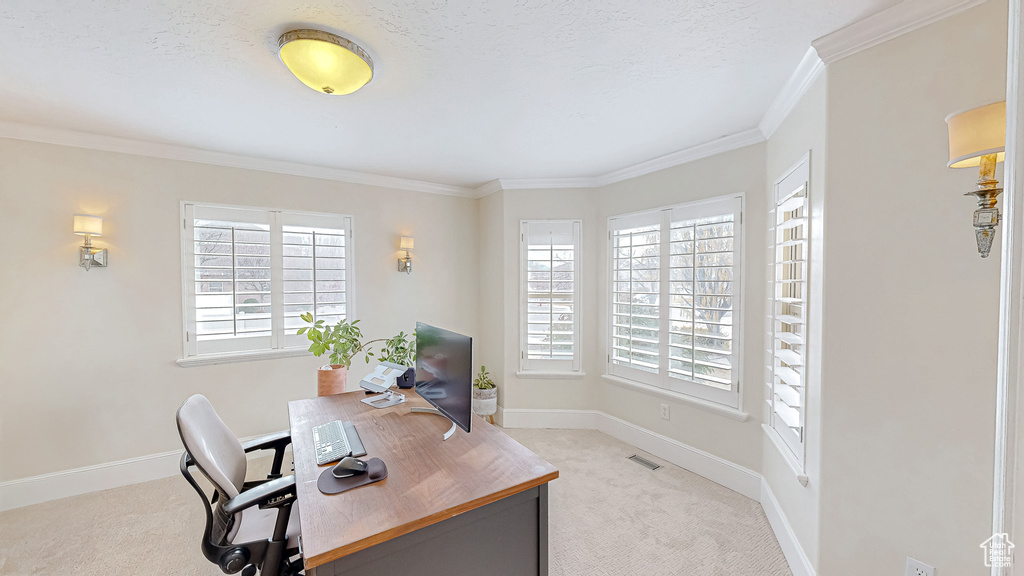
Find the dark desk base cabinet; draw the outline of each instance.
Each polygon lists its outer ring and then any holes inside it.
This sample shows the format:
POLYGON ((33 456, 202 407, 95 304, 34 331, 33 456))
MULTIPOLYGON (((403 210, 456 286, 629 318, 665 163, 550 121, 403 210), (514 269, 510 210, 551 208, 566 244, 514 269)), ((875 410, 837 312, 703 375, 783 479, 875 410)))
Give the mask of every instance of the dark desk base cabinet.
POLYGON ((306 570, 307 576, 394 576, 399 575, 434 576, 477 576, 487 574, 499 574, 503 576, 548 576, 548 520, 547 483, 352 554, 318 567, 306 570))

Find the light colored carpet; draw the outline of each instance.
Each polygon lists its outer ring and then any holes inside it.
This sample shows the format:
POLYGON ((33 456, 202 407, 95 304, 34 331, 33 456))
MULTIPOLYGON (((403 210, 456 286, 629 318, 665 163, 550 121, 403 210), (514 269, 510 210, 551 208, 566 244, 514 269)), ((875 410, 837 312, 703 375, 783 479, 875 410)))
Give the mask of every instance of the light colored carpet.
POLYGON ((791 576, 790 570, 760 504, 693 473, 670 464, 598 431, 506 430, 509 435, 560 469, 560 478, 551 484, 549 494, 551 576, 658 575, 712 576, 791 576), (625 458, 637 454, 664 467, 651 471, 625 458))
MULTIPOLYGON (((765 516, 756 502, 670 464, 652 472, 624 459, 635 452, 659 463, 663 462, 597 431, 509 430, 509 434, 559 468, 561 477, 550 485, 550 572, 552 576, 598 576, 602 575, 783 576, 791 574, 765 516)), ((27 507, 0 513, 0 576, 71 574, 114 576, 147 574, 216 576, 222 572, 204 559, 198 547, 204 520, 202 506, 192 488, 179 476, 27 507)), ((253 478, 269 465, 269 459, 254 461, 253 478)))

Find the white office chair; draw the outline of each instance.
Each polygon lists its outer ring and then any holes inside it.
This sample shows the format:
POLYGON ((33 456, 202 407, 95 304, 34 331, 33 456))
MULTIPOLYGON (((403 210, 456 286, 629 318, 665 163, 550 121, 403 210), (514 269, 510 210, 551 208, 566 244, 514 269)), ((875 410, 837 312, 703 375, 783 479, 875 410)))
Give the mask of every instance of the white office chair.
POLYGON ((259 438, 242 445, 221 420, 206 397, 196 394, 187 399, 177 411, 176 419, 179 433, 185 448, 180 465, 181 473, 200 495, 206 508, 206 527, 202 542, 203 555, 229 575, 242 572, 243 576, 253 576, 259 568, 261 576, 293 576, 301 573, 302 563, 298 550, 299 525, 294 504, 296 497, 294 476, 281 477, 281 470, 285 449, 291 443, 290 434, 286 431, 259 438), (245 453, 263 449, 274 449, 275 454, 271 472, 266 480, 245 482, 247 462, 245 453), (196 466, 214 485, 215 493, 209 499, 188 469, 196 466))

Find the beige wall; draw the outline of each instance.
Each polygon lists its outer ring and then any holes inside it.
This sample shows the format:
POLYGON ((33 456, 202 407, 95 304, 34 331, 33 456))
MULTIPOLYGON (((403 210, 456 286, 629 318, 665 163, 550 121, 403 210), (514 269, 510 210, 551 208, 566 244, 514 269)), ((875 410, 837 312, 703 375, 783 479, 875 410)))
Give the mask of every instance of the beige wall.
MULTIPOLYGON (((810 158, 810 229, 811 234, 808 289, 807 362, 805 369, 805 455, 804 472, 809 477, 806 487, 798 481, 796 473, 773 443, 766 436, 762 442, 762 473, 811 563, 816 566, 818 562, 819 501, 821 488, 820 467, 821 435, 820 423, 821 391, 822 279, 825 227, 823 208, 825 200, 826 71, 812 86, 768 141, 766 149, 767 167, 765 197, 769 205, 773 202, 774 184, 785 172, 808 153, 810 158)), ((762 419, 768 423, 768 408, 761 408, 762 419)))
POLYGON ((487 365, 499 386, 499 404, 504 409, 595 409, 593 378, 602 371, 595 361, 593 334, 597 327, 593 312, 597 288, 596 272, 590 260, 593 246, 603 232, 594 225, 593 190, 559 189, 555 190, 505 190, 496 192, 480 199, 479 218, 481 249, 480 253, 481 291, 480 329, 482 337, 486 337, 487 365), (584 378, 529 378, 519 376, 520 286, 520 222, 534 219, 582 219, 581 301, 578 305, 582 324, 581 341, 584 378))
POLYGON ((474 342, 476 363, 485 366, 498 386, 498 403, 503 406, 506 398, 505 357, 505 288, 504 235, 503 210, 504 192, 499 191, 478 200, 479 276, 479 343, 474 342))
POLYGON ((901 574, 907 554, 936 567, 939 574, 987 574, 978 545, 991 535, 993 441, 999 284, 999 248, 986 260, 978 258, 971 224, 974 201, 961 195, 973 188, 976 172, 947 169, 946 114, 1004 99, 1007 4, 996 0, 834 63, 828 69, 826 239, 822 391, 820 575, 901 574))
POLYGON ((422 320, 476 336, 476 364, 486 364, 498 380, 500 403, 507 409, 597 409, 764 474, 807 555, 822 576, 901 574, 907 554, 938 567, 940 574, 984 574, 978 544, 990 534, 999 247, 987 261, 977 257, 971 226, 973 172, 946 169, 945 114, 1004 97, 1006 1, 996 0, 832 64, 769 141, 598 189, 505 191, 472 200, 0 139, 0 224, 6 235, 0 339, 0 481, 178 448, 172 412, 192 392, 206 393, 238 436, 286 427, 286 400, 313 396, 316 358, 305 357, 183 369, 173 363, 181 356, 180 200, 191 200, 354 214, 358 312, 369 335, 390 334, 422 320), (741 402, 751 418, 741 422, 680 402, 603 381, 607 314, 607 218, 613 215, 734 193, 745 193, 741 402), (762 431, 766 214, 771 182, 810 149, 812 230, 817 242, 811 269, 811 314, 821 311, 811 331, 808 401, 808 487, 803 487, 762 431), (583 380, 518 379, 519 220, 534 218, 583 218, 583 380), (78 238, 69 233, 72 213, 102 213, 107 233, 98 245, 111 249, 111 268, 86 273, 75 265, 78 238), (416 236, 413 274, 395 272, 399 234, 416 236), (29 432, 57 422, 67 436, 29 432), (671 421, 658 418, 662 402, 671 405, 671 421))
POLYGON ((593 381, 603 368, 596 360, 594 334, 599 328, 593 312, 598 289, 593 258, 594 248, 602 234, 594 220, 594 191, 587 189, 560 189, 556 190, 511 190, 503 192, 504 282, 504 341, 505 361, 503 378, 506 384, 503 408, 558 409, 595 409, 593 381), (519 368, 520 296, 520 221, 533 219, 583 219, 582 229, 580 278, 581 286, 579 310, 582 315, 580 341, 585 378, 556 379, 533 379, 516 377, 519 368))
MULTIPOLYGON (((760 470, 761 448, 760 418, 763 401, 763 371, 762 362, 766 239, 765 144, 758 144, 610 185, 598 190, 596 206, 598 223, 606 234, 608 218, 615 215, 737 193, 745 194, 743 228, 744 236, 741 328, 741 403, 751 417, 743 423, 689 404, 640 391, 622 388, 602 380, 597 381, 603 411, 612 415, 756 471, 760 470), (670 404, 671 421, 662 420, 659 415, 661 403, 670 404)), ((607 242, 602 241, 593 252, 596 257, 599 287, 608 286, 607 242)), ((597 300, 598 326, 607 326, 607 290, 599 290, 597 300)), ((607 330, 597 329, 598 356, 603 357, 607 346, 607 330)))
MULTIPOLYGON (((507 190, 482 198, 480 226, 482 245, 489 247, 494 242, 484 237, 500 226, 502 230, 504 266, 502 272, 503 314, 499 315, 484 301, 497 303, 494 287, 482 290, 481 326, 501 324, 503 358, 501 404, 504 409, 556 409, 599 410, 757 471, 760 465, 760 407, 762 403, 760 356, 741 353, 744 359, 743 403, 753 413, 748 421, 740 422, 690 404, 608 384, 601 376, 605 373, 608 269, 607 262, 607 219, 614 215, 737 193, 745 193, 744 316, 752 328, 743 330, 743 350, 761 350, 764 333, 757 322, 765 313, 760 288, 764 280, 765 214, 765 146, 760 144, 598 189, 507 190), (519 224, 522 219, 578 218, 583 220, 581 331, 584 379, 529 379, 516 376, 519 365, 519 224), (671 421, 660 420, 661 403, 670 404, 671 421)), ((481 253, 481 269, 495 273, 488 250, 481 253)))
MULTIPOLYGON (((412 330, 419 319, 472 335, 477 329, 478 272, 466 263, 478 262, 477 202, 472 200, 237 169, 0 139, 0 225, 6 239, 0 306, 0 481, 172 450, 180 446, 173 420, 176 408, 190 393, 205 393, 237 436, 247 436, 287 427, 286 401, 315 395, 315 370, 322 359, 304 357, 189 368, 174 364, 182 356, 181 327, 180 201, 187 200, 353 214, 358 312, 367 337, 412 330), (85 212, 103 215, 105 235, 96 244, 110 250, 110 267, 87 272, 77 266, 78 237, 71 233, 72 214, 85 212), (398 236, 409 233, 417 238, 412 275, 396 272, 398 236)), ((357 382, 367 368, 358 364, 349 379, 357 382)))

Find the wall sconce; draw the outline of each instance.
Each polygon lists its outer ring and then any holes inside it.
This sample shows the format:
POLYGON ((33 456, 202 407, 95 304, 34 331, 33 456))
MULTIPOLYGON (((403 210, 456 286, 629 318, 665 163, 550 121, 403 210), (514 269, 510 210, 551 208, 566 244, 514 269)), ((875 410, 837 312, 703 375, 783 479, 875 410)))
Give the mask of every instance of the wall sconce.
POLYGON ((405 254, 404 258, 398 258, 398 271, 403 271, 409 274, 412 267, 410 251, 414 248, 414 237, 401 236, 400 249, 405 250, 405 254))
POLYGON ((994 229, 1000 222, 1001 218, 997 206, 997 199, 1002 190, 995 175, 996 163, 1004 161, 1006 118, 1004 101, 950 115, 945 119, 948 126, 950 158, 947 166, 953 168, 979 167, 978 190, 966 193, 978 197, 978 208, 974 213, 973 224, 976 230, 977 246, 982 259, 988 257, 994 236, 994 229))
POLYGON ((88 271, 92 267, 106 267, 108 253, 107 249, 96 249, 92 247, 91 239, 94 235, 98 237, 102 236, 102 217, 96 216, 78 214, 74 216, 74 234, 85 236, 85 241, 79 252, 79 265, 88 271))

